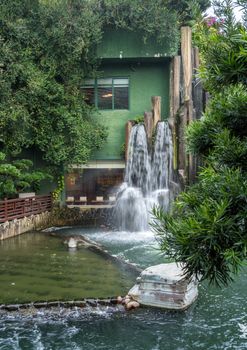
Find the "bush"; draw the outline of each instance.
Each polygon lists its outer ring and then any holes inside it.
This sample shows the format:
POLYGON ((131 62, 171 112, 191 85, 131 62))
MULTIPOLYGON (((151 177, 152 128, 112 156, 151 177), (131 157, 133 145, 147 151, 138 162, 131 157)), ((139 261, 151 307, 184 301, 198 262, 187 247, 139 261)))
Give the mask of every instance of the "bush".
POLYGON ((231 1, 217 1, 221 6, 220 11, 224 15, 224 19, 200 23, 195 27, 194 37, 199 46, 201 53, 201 64, 199 73, 205 88, 211 93, 211 99, 201 120, 193 122, 187 129, 187 147, 188 151, 203 158, 205 167, 201 169, 196 183, 181 194, 175 202, 170 213, 165 213, 159 208, 154 209, 155 220, 153 226, 160 240, 161 247, 173 260, 184 263, 184 272, 189 277, 196 273, 198 278, 206 279, 217 284, 227 284, 232 281, 233 273, 237 273, 247 256, 247 63, 247 35, 246 30, 242 25, 235 22, 232 9, 230 5, 231 1))
POLYGON ((153 227, 159 238, 161 249, 165 251, 168 256, 178 262, 183 262, 185 273, 189 276, 195 274, 202 279, 206 279, 219 285, 226 284, 232 280, 232 273, 236 273, 247 255, 247 182, 246 177, 242 175, 240 171, 226 168, 216 171, 211 167, 205 169, 200 173, 198 183, 179 196, 174 205, 171 214, 166 214, 159 208, 154 209, 154 214, 156 218, 153 227))
POLYGON ((32 161, 25 159, 12 161, 11 163, 5 161, 5 154, 0 151, 0 198, 11 198, 15 197, 18 193, 29 190, 33 191, 37 191, 39 188, 40 182, 45 179, 52 179, 52 177, 42 171, 30 171, 33 164, 32 161))

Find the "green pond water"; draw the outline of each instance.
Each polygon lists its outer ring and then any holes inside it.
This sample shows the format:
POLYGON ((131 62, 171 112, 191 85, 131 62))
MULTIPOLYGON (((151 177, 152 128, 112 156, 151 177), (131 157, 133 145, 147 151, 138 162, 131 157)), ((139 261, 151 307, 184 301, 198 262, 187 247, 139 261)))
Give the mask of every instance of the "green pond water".
POLYGON ((87 297, 91 298, 115 296, 122 293, 126 293, 133 283, 136 277, 132 274, 122 265, 117 265, 113 262, 85 248, 81 248, 77 250, 70 250, 62 243, 64 239, 53 237, 43 233, 28 233, 17 237, 0 242, 0 303, 20 303, 33 301, 66 300, 72 300, 87 297))
MULTIPOLYGON (((229 287, 217 289, 204 283, 199 287, 199 299, 185 312, 169 312, 164 310, 145 308, 127 312, 121 307, 71 308, 73 309, 62 308, 32 311, 8 312, 0 311, 0 350, 92 350, 96 349, 113 350, 192 350, 196 349, 207 350, 247 350, 247 283, 246 270, 242 270, 240 274, 229 287)), ((43 234, 28 234, 3 242, 0 246, 0 290, 2 299, 22 298, 57 299, 65 298, 71 299, 84 296, 99 296, 99 291, 107 296, 121 294, 133 284, 133 275, 126 269, 102 258, 89 251, 81 249, 75 252, 70 252, 62 244, 62 238, 47 237, 43 234)), ((141 233, 111 232, 97 229, 67 228, 59 231, 59 235, 82 234, 103 244, 110 252, 123 260, 127 260, 144 268, 146 264, 159 263, 165 259, 157 252, 157 244, 151 232, 141 233)))

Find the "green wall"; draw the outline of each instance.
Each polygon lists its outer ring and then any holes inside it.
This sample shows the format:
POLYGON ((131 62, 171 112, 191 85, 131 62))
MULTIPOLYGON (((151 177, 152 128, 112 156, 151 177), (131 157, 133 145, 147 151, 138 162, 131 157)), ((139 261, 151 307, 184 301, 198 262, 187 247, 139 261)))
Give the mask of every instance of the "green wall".
POLYGON ((104 147, 93 155, 92 159, 104 160, 119 159, 124 158, 121 151, 122 146, 125 141, 125 125, 127 121, 141 115, 146 111, 151 111, 151 96, 161 96, 162 100, 162 119, 168 118, 169 102, 169 59, 157 60, 153 60, 153 62, 125 62, 122 59, 121 63, 112 62, 104 63, 101 68, 103 77, 129 77, 129 110, 114 110, 100 111, 99 119, 108 127, 108 138, 104 147))

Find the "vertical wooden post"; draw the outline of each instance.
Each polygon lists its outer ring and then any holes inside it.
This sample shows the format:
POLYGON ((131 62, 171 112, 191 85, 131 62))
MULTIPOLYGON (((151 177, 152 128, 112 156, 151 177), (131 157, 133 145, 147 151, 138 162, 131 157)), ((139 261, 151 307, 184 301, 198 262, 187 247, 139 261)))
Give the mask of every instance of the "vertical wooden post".
POLYGON ((172 61, 171 63, 170 76, 170 109, 169 124, 172 130, 173 146, 173 166, 174 170, 178 170, 178 151, 179 147, 178 122, 178 113, 180 106, 180 87, 181 61, 181 57, 179 56, 175 56, 172 61))
POLYGON ((200 119, 203 111, 203 91, 202 84, 198 78, 197 77, 200 62, 199 59, 199 50, 196 46, 194 49, 193 47, 193 65, 194 63, 193 72, 193 102, 195 110, 195 119, 200 119))
POLYGON ((173 91, 174 89, 173 97, 174 95, 174 102, 173 100, 174 108, 173 110, 174 114, 174 118, 177 114, 180 106, 180 77, 181 71, 180 73, 181 63, 181 57, 179 56, 175 56, 174 59, 173 78, 174 82, 174 86, 173 91))
POLYGON ((184 84, 184 102, 188 102, 191 98, 192 92, 192 32, 190 27, 182 27, 181 30, 181 51, 183 68, 184 84))
POLYGON ((182 125, 183 131, 182 129, 183 138, 184 146, 183 144, 184 162, 183 166, 185 176, 188 182, 190 182, 190 178, 193 171, 193 163, 192 156, 186 154, 185 137, 185 129, 189 122, 193 121, 193 113, 192 90, 192 85, 193 67, 192 60, 193 62, 192 55, 192 32, 190 27, 181 27, 181 52, 182 60, 183 82, 183 88, 184 94, 183 99, 184 105, 184 109, 182 125))
POLYGON ((127 162, 128 156, 128 147, 130 135, 132 128, 133 124, 132 121, 128 120, 125 126, 125 159, 127 162))
POLYGON ((153 116, 152 112, 145 112, 144 115, 144 123, 147 135, 148 141, 149 146, 151 146, 152 141, 153 129, 153 116))
POLYGON ((161 119, 161 97, 159 96, 152 96, 151 100, 152 102, 153 120, 153 128, 155 129, 157 124, 161 119))

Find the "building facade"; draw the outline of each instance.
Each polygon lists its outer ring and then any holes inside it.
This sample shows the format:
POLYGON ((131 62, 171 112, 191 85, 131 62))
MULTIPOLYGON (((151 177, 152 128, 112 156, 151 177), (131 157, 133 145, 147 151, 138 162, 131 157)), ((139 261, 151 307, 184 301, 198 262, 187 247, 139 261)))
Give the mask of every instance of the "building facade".
POLYGON ((78 204, 88 204, 93 205, 101 202, 108 203, 114 200, 116 189, 123 180, 125 164, 124 154, 125 144, 125 125, 130 120, 140 120, 143 116, 145 111, 151 111, 151 96, 161 96, 161 118, 166 120, 169 116, 169 97, 170 67, 171 59, 176 53, 169 51, 165 42, 162 46, 153 38, 144 43, 140 34, 128 31, 106 29, 102 42, 97 49, 97 55, 100 62, 99 73, 97 77, 89 77, 85 79, 82 88, 86 101, 98 109, 97 117, 108 128, 108 138, 103 148, 93 154, 90 162, 86 165, 73 165, 70 173, 66 175, 65 185, 67 202, 78 204))

